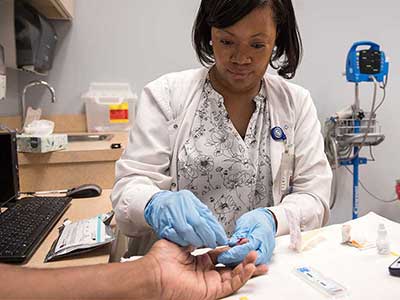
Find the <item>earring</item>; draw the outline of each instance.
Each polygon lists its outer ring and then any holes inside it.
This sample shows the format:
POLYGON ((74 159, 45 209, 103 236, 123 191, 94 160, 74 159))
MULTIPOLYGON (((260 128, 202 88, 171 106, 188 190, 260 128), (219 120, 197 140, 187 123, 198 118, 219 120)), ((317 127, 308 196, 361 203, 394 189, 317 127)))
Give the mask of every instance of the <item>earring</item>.
POLYGON ((213 41, 211 39, 209 42, 210 47, 211 46, 213 46, 213 41))

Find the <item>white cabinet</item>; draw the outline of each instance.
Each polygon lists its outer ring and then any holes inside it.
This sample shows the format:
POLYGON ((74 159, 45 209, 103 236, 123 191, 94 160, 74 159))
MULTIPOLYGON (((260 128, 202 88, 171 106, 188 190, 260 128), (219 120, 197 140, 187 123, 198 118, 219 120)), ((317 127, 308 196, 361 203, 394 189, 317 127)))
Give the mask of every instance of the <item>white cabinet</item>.
POLYGON ((67 20, 72 20, 74 13, 74 0, 28 0, 37 10, 50 19, 67 20))

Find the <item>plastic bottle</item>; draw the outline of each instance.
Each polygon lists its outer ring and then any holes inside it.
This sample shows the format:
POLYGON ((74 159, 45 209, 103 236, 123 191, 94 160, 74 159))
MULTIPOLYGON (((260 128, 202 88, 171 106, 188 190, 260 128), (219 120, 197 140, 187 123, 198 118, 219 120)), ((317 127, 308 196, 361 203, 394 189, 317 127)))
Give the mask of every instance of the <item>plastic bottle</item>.
POLYGON ((389 243, 387 231, 384 224, 380 223, 382 224, 379 224, 377 232, 377 236, 376 245, 378 253, 382 255, 385 255, 390 253, 390 245, 389 243))

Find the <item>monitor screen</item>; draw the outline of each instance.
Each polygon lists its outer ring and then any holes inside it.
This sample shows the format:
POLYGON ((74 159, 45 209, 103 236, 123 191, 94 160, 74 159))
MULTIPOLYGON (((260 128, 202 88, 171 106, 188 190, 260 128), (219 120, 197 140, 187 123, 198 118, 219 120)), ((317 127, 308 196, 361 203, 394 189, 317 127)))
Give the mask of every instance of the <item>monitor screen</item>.
POLYGON ((15 133, 0 132, 0 204, 4 204, 4 203, 12 200, 16 200, 19 190, 18 167, 17 155, 16 142, 16 137, 15 133))

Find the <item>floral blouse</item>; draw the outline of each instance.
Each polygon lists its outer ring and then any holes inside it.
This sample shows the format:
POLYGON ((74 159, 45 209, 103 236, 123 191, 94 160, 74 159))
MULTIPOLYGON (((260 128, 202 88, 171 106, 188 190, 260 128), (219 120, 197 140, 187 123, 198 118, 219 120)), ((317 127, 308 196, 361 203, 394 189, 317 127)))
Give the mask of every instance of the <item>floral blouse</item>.
POLYGON ((234 232, 235 222, 242 214, 259 207, 273 206, 271 165, 270 152, 270 119, 267 102, 265 83, 263 80, 259 94, 252 99, 256 104, 256 108, 251 118, 244 139, 240 136, 230 119, 224 104, 224 99, 212 86, 210 81, 206 80, 203 88, 202 97, 194 117, 190 137, 180 150, 178 157, 178 190, 186 189, 192 191, 202 202, 206 204, 224 227, 228 236, 234 232))

